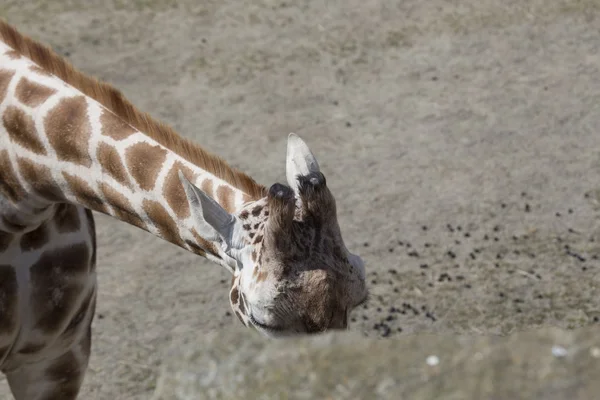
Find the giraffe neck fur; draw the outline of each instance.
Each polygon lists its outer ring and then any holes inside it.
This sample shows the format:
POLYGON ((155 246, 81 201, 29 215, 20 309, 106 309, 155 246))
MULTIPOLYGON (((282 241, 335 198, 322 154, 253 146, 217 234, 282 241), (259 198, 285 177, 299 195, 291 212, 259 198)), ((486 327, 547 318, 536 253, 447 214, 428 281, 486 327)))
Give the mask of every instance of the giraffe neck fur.
POLYGON ((198 167, 156 141, 125 123, 98 102, 54 76, 48 76, 27 58, 16 55, 10 47, 0 42, 0 79, 3 79, 4 93, 0 93, 0 114, 3 120, 0 129, 4 131, 0 143, 0 161, 13 167, 16 192, 24 192, 19 202, 15 202, 5 196, 1 203, 7 218, 22 219, 16 225, 34 225, 41 219, 48 206, 58 201, 65 201, 107 214, 136 226, 186 249, 223 264, 224 256, 218 244, 205 240, 198 235, 177 175, 179 171, 230 212, 235 212, 251 199, 248 195, 209 172, 198 167))

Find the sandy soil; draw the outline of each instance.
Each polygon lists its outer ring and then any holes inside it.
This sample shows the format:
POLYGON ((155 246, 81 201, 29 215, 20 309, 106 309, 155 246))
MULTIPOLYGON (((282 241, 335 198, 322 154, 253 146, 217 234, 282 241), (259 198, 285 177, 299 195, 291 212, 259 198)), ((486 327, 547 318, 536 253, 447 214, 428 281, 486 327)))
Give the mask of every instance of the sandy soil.
MULTIPOLYGON (((279 0, 259 1, 43 0, 3 0, 0 15, 24 32, 55 47, 78 67, 119 87, 138 105, 266 184, 284 180, 285 139, 290 131, 299 133, 313 148, 337 198, 340 222, 349 248, 361 254, 367 263, 373 300, 356 314, 352 329, 387 337, 418 332, 469 332, 503 334, 540 326, 577 327, 596 323, 600 315, 600 151, 598 131, 600 124, 600 2, 592 0, 496 0, 432 1, 320 0, 297 2, 279 0)), ((91 364, 82 399, 147 399, 154 388, 160 352, 175 335, 225 330, 237 323, 228 312, 226 271, 135 228, 98 215, 100 293, 91 364)), ((8 388, 0 385, 0 398, 8 398, 8 388)))

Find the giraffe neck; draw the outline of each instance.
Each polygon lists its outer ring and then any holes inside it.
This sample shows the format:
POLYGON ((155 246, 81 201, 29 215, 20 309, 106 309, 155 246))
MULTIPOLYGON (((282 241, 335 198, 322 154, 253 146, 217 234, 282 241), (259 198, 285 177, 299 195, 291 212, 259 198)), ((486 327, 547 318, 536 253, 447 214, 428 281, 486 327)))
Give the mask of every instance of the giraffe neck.
POLYGON ((147 231, 187 250, 199 254, 228 267, 223 251, 218 244, 200 236, 194 226, 186 196, 178 176, 179 171, 232 214, 248 202, 255 201, 257 197, 219 177, 217 173, 198 166, 167 145, 140 131, 99 102, 58 77, 49 73, 0 40, 0 169, 0 225, 0 230, 13 230, 44 217, 53 204, 67 201, 111 216, 147 231))

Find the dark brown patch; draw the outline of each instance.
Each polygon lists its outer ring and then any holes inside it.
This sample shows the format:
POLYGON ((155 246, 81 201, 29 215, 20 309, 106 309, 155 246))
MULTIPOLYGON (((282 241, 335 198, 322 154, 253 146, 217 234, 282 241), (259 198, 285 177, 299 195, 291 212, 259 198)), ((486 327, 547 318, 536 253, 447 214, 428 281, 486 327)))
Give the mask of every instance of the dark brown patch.
POLYGON ((52 176, 50 169, 44 165, 38 164, 24 158, 20 158, 17 160, 23 179, 25 180, 30 184, 38 195, 50 201, 59 202, 64 200, 64 197, 52 176))
POLYGON ((107 184, 101 182, 100 188, 106 200, 111 206, 115 213, 115 216, 121 220, 137 227, 147 230, 146 224, 136 212, 126 196, 116 190, 107 184))
POLYGON ((0 231, 0 252, 1 252, 7 249, 10 244, 11 244, 14 236, 6 232, 0 231))
POLYGON ((96 264, 96 255, 97 247, 96 236, 95 223, 93 213, 90 209, 85 209, 85 212, 88 224, 89 234, 91 239, 92 247, 92 252, 90 264, 90 269, 94 271, 96 264))
POLYGON ((143 190, 150 190, 154 188, 156 180, 162 168, 166 158, 167 152, 165 149, 157 145, 152 145, 144 142, 140 142, 127 149, 125 154, 126 158, 126 163, 130 173, 143 190))
POLYGON ((97 158, 104 171, 114 178, 118 182, 127 187, 132 187, 125 167, 116 149, 110 145, 105 143, 100 143, 97 150, 97 158))
POLYGON ((2 70, 0 68, 0 104, 4 101, 7 91, 10 82, 14 75, 14 71, 2 70))
POLYGON ((171 128, 137 109, 128 101, 122 93, 113 87, 83 74, 48 47, 20 33, 4 21, 0 21, 0 39, 19 53, 27 57, 46 71, 55 75, 63 81, 73 86, 87 96, 95 100, 114 113, 124 121, 197 166, 213 174, 257 200, 266 195, 266 188, 260 185, 247 175, 229 165, 220 158, 206 151, 188 139, 180 136, 171 128))
POLYGON ((44 123, 46 134, 51 145, 55 150, 59 160, 67 161, 79 164, 88 167, 92 165, 92 160, 88 151, 88 146, 91 135, 91 128, 87 111, 88 106, 84 96, 78 96, 70 98, 66 98, 60 101, 48 114, 45 119, 44 123))
POLYGON ((238 304, 239 298, 239 291, 237 287, 233 287, 230 293, 230 300, 232 304, 238 304))
POLYGON ((16 86, 15 93, 17 99, 24 104, 30 107, 36 107, 43 103, 51 96, 56 93, 56 90, 32 81, 24 77, 23 76, 16 86))
POLYGON ((77 202, 82 206, 110 215, 108 209, 89 184, 84 180, 78 177, 63 171, 63 175, 72 193, 76 198, 77 202))
POLYGON ((254 232, 250 232, 249 234, 249 238, 252 239, 255 235, 255 233, 254 232))
POLYGON ((0 265, 0 335, 7 335, 12 333, 17 327, 18 287, 15 268, 10 265, 0 265))
POLYGON ((46 371, 45 375, 47 380, 55 384, 54 388, 44 394, 41 400, 56 400, 60 399, 69 400, 75 400, 78 394, 84 372, 84 366, 80 362, 73 351, 69 351, 54 362, 46 371))
POLYGON ((215 246, 215 244, 201 237, 195 229, 192 229, 192 234, 198 245, 208 252, 209 252, 215 256, 218 256, 218 252, 215 246))
MULTIPOLYGON (((253 261, 256 262, 257 260, 257 254, 255 250, 253 250, 251 256, 253 261)), ((255 273, 257 272, 257 268, 255 267, 254 271, 255 273)))
POLYGON ((2 150, 0 153, 0 193, 8 199, 16 203, 20 201, 25 196, 25 192, 19 182, 12 165, 7 150, 2 150))
POLYGON ((62 203, 57 206, 54 218, 55 226, 59 233, 63 233, 74 232, 80 229, 81 223, 77 207, 71 204, 62 203))
POLYGON ((256 223, 253 228, 256 230, 260 227, 261 223, 256 223))
POLYGON ((19 347, 18 353, 21 354, 27 355, 28 354, 34 354, 39 352, 43 350, 47 345, 47 343, 25 343, 20 349, 19 347))
POLYGON ((21 250, 25 252, 38 249, 47 243, 50 235, 49 228, 47 223, 42 223, 38 228, 26 233, 21 237, 20 244, 21 250))
POLYGON ((131 126, 122 119, 118 117, 112 112, 108 110, 104 109, 100 118, 100 122, 102 126, 102 134, 110 137, 116 140, 123 140, 131 135, 137 131, 131 126))
POLYGON ((8 134, 12 141, 35 153, 46 155, 46 150, 38 136, 33 119, 22 110, 14 106, 9 105, 4 112, 2 118, 3 124, 8 134))
POLYGON ((17 59, 21 58, 21 56, 17 51, 13 50, 10 50, 6 52, 5 51, 4 55, 13 60, 17 60, 17 59))
POLYGON ((235 210, 235 194, 229 186, 222 185, 217 188, 217 195, 219 204, 227 211, 232 214, 235 210))
POLYGON ((251 225, 249 224, 243 224, 243 229, 247 231, 249 231, 251 229, 251 225))
POLYGON ((62 340, 68 340, 68 337, 72 337, 77 334, 77 330, 74 328, 78 327, 91 310, 91 308, 94 304, 96 297, 96 290, 91 290, 88 296, 83 300, 78 309, 65 329, 62 334, 62 340))
POLYGON ((249 212, 247 210, 243 210, 239 215, 239 217, 243 220, 247 219, 249 216, 249 212))
POLYGON ((37 262, 31 266, 31 297, 33 301, 32 307, 34 312, 34 327, 46 332, 56 332, 58 328, 66 324, 73 311, 73 306, 84 287, 84 277, 90 270, 91 256, 89 247, 84 242, 70 246, 43 252, 37 262))
POLYGON ((252 210, 252 214, 254 217, 258 217, 263 209, 263 206, 261 205, 256 205, 252 210))
POLYGON ((194 242, 190 240, 186 240, 185 243, 190 247, 192 252, 195 254, 205 257, 206 255, 206 251, 194 242))
POLYGON ((184 219, 190 216, 190 210, 188 200, 184 189, 179 177, 179 171, 181 170, 185 177, 192 182, 193 180, 193 171, 178 161, 173 164, 173 166, 166 177, 163 189, 163 194, 172 210, 173 210, 179 219, 184 219))
MULTIPOLYGON (((252 273, 253 278, 256 278, 257 274, 258 276, 259 270, 259 268, 256 264, 253 270, 253 275, 252 273)), ((253 260, 256 255, 256 254, 253 250, 252 256, 253 254, 253 260)))
POLYGON ((13 345, 9 345, 11 344, 0 347, 0 358, 3 359, 6 357, 7 353, 11 350, 12 346, 13 345))
POLYGON ((6 227, 12 232, 16 232, 23 231, 26 227, 26 225, 19 223, 21 222, 14 221, 14 216, 12 217, 6 216, 2 216, 2 224, 6 227))
POLYGON ((181 247, 184 247, 183 241, 180 236, 178 228, 176 223, 161 204, 155 201, 147 199, 143 201, 142 206, 148 216, 157 228, 160 236, 164 239, 181 247))
POLYGON ((260 243, 263 239, 263 235, 257 235, 254 240, 253 243, 255 244, 260 243))

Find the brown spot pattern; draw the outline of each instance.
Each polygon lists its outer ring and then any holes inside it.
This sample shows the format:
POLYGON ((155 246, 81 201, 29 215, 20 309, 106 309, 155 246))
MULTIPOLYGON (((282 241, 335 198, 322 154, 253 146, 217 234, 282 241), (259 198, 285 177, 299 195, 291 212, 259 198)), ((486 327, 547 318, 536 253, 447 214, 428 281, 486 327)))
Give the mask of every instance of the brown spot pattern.
POLYGON ((160 236, 164 239, 181 247, 184 247, 182 239, 180 237, 178 228, 176 223, 161 204, 152 200, 145 199, 142 204, 144 210, 157 228, 160 236))
POLYGON ((10 81, 14 75, 13 71, 4 70, 0 70, 0 104, 4 101, 10 81))
POLYGON ((47 223, 42 223, 39 227, 31 231, 26 233, 21 237, 20 243, 21 251, 26 252, 38 249, 47 243, 50 234, 49 229, 47 223))
POLYGON ((235 210, 235 205, 234 198, 235 194, 229 186, 222 185, 217 188, 218 203, 229 213, 233 213, 235 210))
POLYGON ((0 335, 10 335, 16 328, 17 323, 18 291, 18 286, 15 268, 10 265, 0 265, 0 315, 2 316, 0 319, 0 335))
POLYGON ((101 182, 100 188, 106 200, 111 206, 115 213, 116 217, 130 224, 143 229, 147 229, 145 222, 141 218, 135 211, 126 196, 116 190, 107 184, 101 182))
POLYGON ((84 278, 90 269, 91 256, 89 247, 84 243, 80 243, 71 246, 43 252, 37 262, 31 266, 31 298, 33 299, 34 327, 46 332, 56 332, 59 327, 64 326, 72 315, 74 306, 78 297, 84 288, 84 278))
POLYGON ((181 163, 182 162, 176 161, 166 177, 163 189, 163 194, 172 210, 174 211, 178 218, 184 219, 190 216, 190 210, 188 201, 183 186, 180 181, 178 172, 181 170, 184 175, 188 180, 192 181, 193 177, 193 171, 181 163))
POLYGON ((11 244, 13 239, 13 235, 10 234, 5 232, 0 231, 0 252, 1 252, 7 249, 10 244, 11 244))
POLYGON ((186 240, 185 243, 190 247, 192 252, 203 257, 206 256, 206 251, 191 240, 186 240))
POLYGON ((95 301, 96 297, 96 290, 90 290, 90 293, 83 300, 80 305, 78 309, 65 329, 62 334, 62 339, 68 341, 69 337, 71 337, 77 334, 77 330, 74 329, 81 323, 91 310, 91 307, 94 306, 95 301))
POLYGON ((14 216, 10 217, 6 216, 2 216, 2 224, 13 232, 23 231, 26 227, 26 226, 14 220, 14 216))
POLYGON ((239 215, 239 217, 243 220, 247 219, 249 216, 249 212, 247 210, 243 210, 239 215))
POLYGON ((3 124, 11 140, 27 149, 28 149, 35 153, 46 155, 46 150, 38 136, 33 119, 22 110, 14 106, 10 105, 6 109, 2 117, 3 124))
POLYGON ((55 226, 56 230, 60 233, 74 232, 80 229, 81 223, 77 207, 73 205, 65 203, 60 203, 57 207, 54 218, 55 226))
POLYGON ((205 178, 202 182, 201 185, 201 190, 211 197, 213 196, 213 182, 209 178, 205 178))
POLYGON ((126 123, 120 118, 110 111, 104 108, 102 114, 100 117, 100 122, 102 126, 102 134, 110 137, 116 140, 121 140, 127 138, 137 131, 130 125, 126 123))
POLYGON ((21 186, 13 169, 7 150, 2 150, 0 153, 0 193, 8 199, 14 202, 19 202, 24 197, 25 193, 21 186))
POLYGON ((23 77, 16 86, 15 94, 17 99, 24 104, 30 107, 37 107, 45 101, 51 96, 56 93, 56 90, 39 84, 23 77))
POLYGON ((83 377, 84 371, 84 367, 79 361, 73 351, 69 351, 54 362, 47 370, 45 374, 48 380, 56 384, 54 389, 45 393, 41 400, 54 400, 59 399, 72 400, 76 399, 83 377))
POLYGON ((61 201, 65 199, 58 186, 52 177, 50 169, 44 165, 38 164, 24 158, 19 158, 18 161, 19 168, 23 178, 25 180, 31 185, 36 193, 42 197, 50 201, 61 201))
POLYGON ((63 175, 72 193, 76 198, 79 204, 97 211, 110 215, 108 209, 89 184, 84 180, 78 177, 63 171, 63 175))
POLYGON ((120 183, 127 187, 132 187, 125 167, 120 156, 115 148, 105 143, 101 143, 98 147, 97 152, 97 158, 104 171, 120 183))
POLYGON ((19 347, 18 353, 21 354, 32 354, 37 353, 44 349, 47 345, 47 343, 25 343, 20 349, 19 347))
POLYGON ((44 122, 47 137, 50 143, 55 150, 59 160, 67 161, 83 165, 87 167, 91 166, 92 160, 88 151, 88 146, 91 134, 91 128, 87 111, 87 103, 84 96, 77 96, 70 98, 66 98, 59 102, 48 114, 44 122))
POLYGON ((239 291, 237 287, 233 287, 230 293, 230 300, 232 304, 237 304, 239 300, 239 291))
POLYGON ((207 251, 211 253, 216 256, 218 255, 218 251, 213 243, 201 237, 195 229, 192 229, 192 234, 194 238, 198 244, 199 245, 207 251))
POLYGON ((263 209, 263 206, 261 205, 256 205, 252 210, 252 214, 254 217, 258 217, 263 209))
POLYGON ((126 164, 131 174, 143 190, 151 190, 155 185, 156 180, 166 159, 167 151, 163 148, 157 145, 152 145, 144 142, 140 142, 132 146, 126 150, 126 164))
POLYGON ((94 217, 92 211, 88 209, 85 209, 85 212, 88 224, 89 234, 91 239, 92 247, 92 253, 90 265, 90 269, 93 270, 96 265, 96 253, 97 249, 96 234, 94 217))

